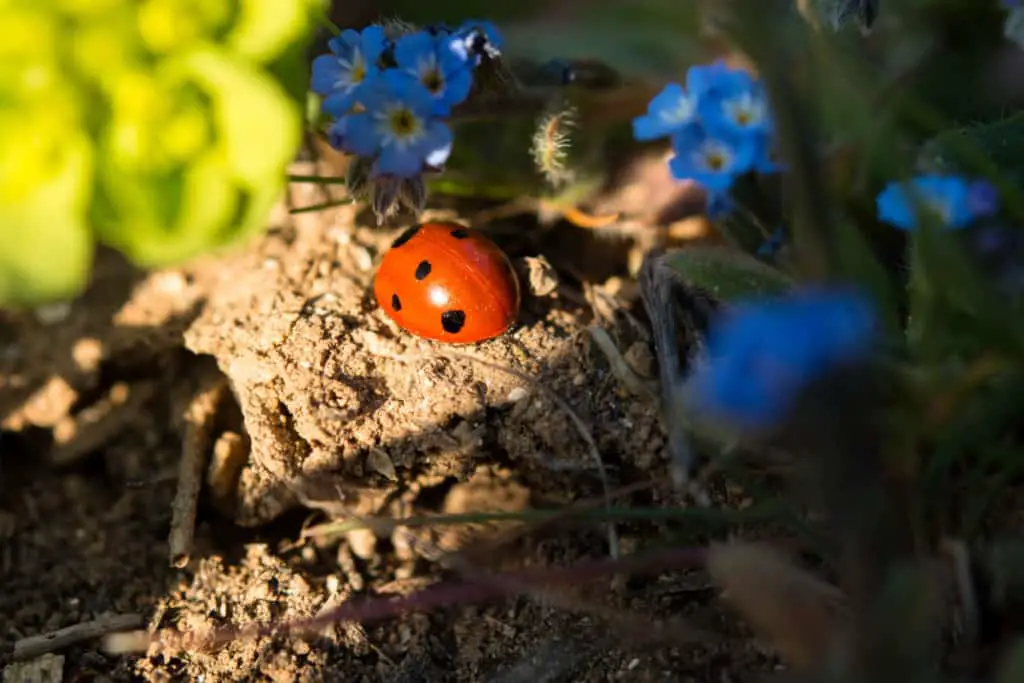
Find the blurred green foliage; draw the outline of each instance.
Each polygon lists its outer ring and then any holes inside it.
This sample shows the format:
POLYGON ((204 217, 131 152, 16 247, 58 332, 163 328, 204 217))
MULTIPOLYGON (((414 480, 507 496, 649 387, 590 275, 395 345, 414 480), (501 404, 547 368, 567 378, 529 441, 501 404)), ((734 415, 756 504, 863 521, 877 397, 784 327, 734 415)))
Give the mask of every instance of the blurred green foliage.
POLYGON ((283 189, 286 165, 298 150, 308 77, 304 51, 317 15, 323 9, 319 0, 45 0, 39 1, 5 0, 0 3, 0 205, 0 305, 33 304, 76 294, 88 279, 95 242, 115 247, 141 267, 165 266, 236 241, 261 229, 272 205, 283 189))

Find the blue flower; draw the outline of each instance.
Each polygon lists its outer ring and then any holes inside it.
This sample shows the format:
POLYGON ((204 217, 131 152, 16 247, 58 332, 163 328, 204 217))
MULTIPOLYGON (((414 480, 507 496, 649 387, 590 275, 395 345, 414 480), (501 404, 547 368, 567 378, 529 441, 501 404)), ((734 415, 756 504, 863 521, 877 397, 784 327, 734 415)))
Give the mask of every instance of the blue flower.
POLYGON ((500 57, 503 44, 503 39, 494 23, 489 21, 481 20, 467 20, 448 37, 448 48, 459 58, 475 67, 479 65, 484 55, 492 59, 500 57))
POLYGON ((362 99, 365 110, 338 119, 328 132, 331 144, 345 152, 363 157, 375 157, 372 173, 376 176, 387 175, 403 178, 411 178, 423 172, 425 168, 438 168, 444 165, 450 154, 454 136, 447 124, 433 116, 434 100, 430 92, 417 81, 406 78, 398 71, 389 69, 364 92, 362 99))
POLYGON ((968 190, 968 203, 971 212, 975 218, 985 218, 993 216, 999 211, 1000 203, 998 191, 993 184, 985 180, 978 180, 970 183, 968 190))
POLYGON ((420 84, 429 91, 434 100, 434 114, 443 116, 448 114, 453 106, 459 104, 467 98, 472 84, 472 74, 469 64, 448 48, 449 40, 445 35, 433 36, 423 31, 403 36, 396 41, 395 48, 395 58, 400 74, 420 84))
POLYGON ((689 93, 679 83, 669 83, 652 99, 648 106, 648 113, 633 120, 633 135, 636 140, 647 141, 670 136, 689 126, 698 123, 698 105, 696 96, 689 93))
POLYGON ((713 136, 702 126, 686 128, 672 137, 675 155, 669 162, 670 169, 674 177, 680 180, 692 179, 700 184, 711 194, 726 192, 731 188, 736 178, 752 169, 762 152, 761 141, 755 137, 734 135, 723 133, 713 136))
POLYGON ((904 230, 915 230, 919 224, 918 208, 923 208, 934 213, 943 226, 953 229, 965 227, 977 217, 971 201, 971 185, 966 179, 956 176, 923 175, 906 182, 891 182, 878 195, 876 202, 879 220, 904 230))
POLYGON ((711 322, 706 350, 686 386, 696 409, 715 419, 723 420, 743 430, 759 431, 772 427, 788 414, 799 394, 810 382, 837 366, 863 359, 872 349, 877 322, 873 304, 856 290, 836 289, 803 289, 784 298, 739 303, 711 322))
POLYGON ((708 64, 691 66, 687 73, 687 89, 693 94, 699 97, 703 97, 707 95, 715 95, 726 84, 729 75, 736 71, 730 68, 724 60, 720 59, 708 64))
POLYGON ((312 62, 311 87, 313 91, 326 97, 323 103, 323 110, 337 117, 345 115, 359 99, 366 83, 371 83, 380 72, 377 62, 388 43, 383 30, 380 26, 368 26, 361 33, 350 29, 331 39, 328 44, 333 54, 320 55, 312 62))
POLYGON ((743 134, 757 134, 766 135, 772 130, 773 124, 766 92, 762 83, 743 70, 723 69, 716 73, 714 82, 707 85, 708 91, 700 100, 701 118, 705 125, 713 131, 720 130, 743 134))

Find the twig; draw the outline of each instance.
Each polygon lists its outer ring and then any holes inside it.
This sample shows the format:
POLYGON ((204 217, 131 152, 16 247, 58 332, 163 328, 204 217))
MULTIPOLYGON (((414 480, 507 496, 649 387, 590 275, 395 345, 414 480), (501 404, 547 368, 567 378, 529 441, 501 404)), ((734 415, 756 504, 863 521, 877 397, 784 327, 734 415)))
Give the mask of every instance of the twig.
POLYGON ((189 403, 185 412, 185 426, 176 495, 172 504, 172 518, 169 539, 169 560, 172 567, 181 568, 188 564, 193 546, 197 503, 210 450, 210 421, 223 395, 226 385, 224 378, 218 374, 207 378, 200 385, 199 390, 189 403))
POLYGON ((84 622, 44 634, 25 638, 15 642, 12 658, 17 661, 34 658, 47 653, 55 652, 79 643, 119 631, 138 628, 144 624, 144 617, 139 614, 122 614, 102 617, 92 621, 84 622))
POLYGON ((626 362, 621 352, 605 329, 597 325, 590 325, 588 330, 597 347, 603 352, 608 361, 614 374, 634 395, 649 399, 658 400, 658 388, 657 383, 648 381, 640 377, 626 362))
MULTIPOLYGON (((590 455, 595 465, 605 499, 605 507, 610 511, 610 501, 609 496, 611 488, 606 469, 595 441, 588 427, 575 411, 559 395, 530 375, 514 368, 491 362, 472 355, 449 351, 437 351, 438 355, 452 359, 472 361, 486 367, 506 373, 528 383, 543 392, 567 415, 586 444, 590 455)), ((609 521, 608 528, 609 554, 614 558, 619 557, 619 545, 614 523, 609 521)), ((429 357, 418 355, 409 355, 401 356, 377 352, 377 354, 400 362, 408 363, 429 357)))

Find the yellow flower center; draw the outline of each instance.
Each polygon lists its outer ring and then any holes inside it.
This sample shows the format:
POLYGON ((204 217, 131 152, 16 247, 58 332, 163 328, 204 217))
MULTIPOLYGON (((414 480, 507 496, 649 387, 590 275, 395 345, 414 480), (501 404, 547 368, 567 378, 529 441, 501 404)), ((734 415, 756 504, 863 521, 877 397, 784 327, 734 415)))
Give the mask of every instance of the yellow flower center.
POLYGON ((365 78, 367 73, 367 69, 365 61, 361 56, 357 54, 354 59, 352 68, 350 74, 351 82, 356 83, 361 83, 365 78))
POLYGON ((716 171, 721 171, 726 166, 727 162, 724 154, 716 150, 708 153, 705 158, 705 162, 709 170, 716 171))
POLYGON ((423 74, 421 81, 428 91, 435 94, 442 90, 444 85, 444 80, 438 69, 431 69, 423 74))
POLYGON ((399 137, 409 137, 416 133, 418 126, 418 119, 407 109, 402 108, 392 111, 389 117, 389 122, 392 132, 399 137))

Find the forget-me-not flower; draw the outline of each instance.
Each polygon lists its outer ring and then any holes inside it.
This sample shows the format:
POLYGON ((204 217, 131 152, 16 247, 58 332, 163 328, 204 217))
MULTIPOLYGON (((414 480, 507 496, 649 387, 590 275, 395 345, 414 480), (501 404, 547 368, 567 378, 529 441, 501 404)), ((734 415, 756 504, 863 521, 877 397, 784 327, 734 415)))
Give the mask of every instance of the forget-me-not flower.
POLYGON ((701 118, 705 125, 712 130, 725 129, 735 133, 746 133, 767 135, 772 129, 771 113, 763 84, 745 71, 737 69, 724 69, 717 72, 715 81, 708 86, 708 91, 701 99, 701 118))
POLYGON ((863 359, 872 348, 877 327, 876 313, 872 303, 858 291, 841 288, 802 290, 778 299, 752 301, 737 304, 712 321, 708 334, 707 347, 687 385, 694 407, 711 418, 729 423, 743 431, 760 431, 771 427, 786 417, 802 390, 815 379, 837 366, 863 359))
POLYGON ((699 183, 711 194, 726 192, 731 188, 736 178, 752 169, 762 151, 760 138, 734 134, 723 131, 713 135, 706 127, 698 126, 687 128, 673 136, 672 143, 676 155, 669 160, 669 167, 674 177, 681 180, 691 179, 699 183))
POLYGON ((470 64, 449 48, 449 38, 445 34, 434 36, 424 31, 401 36, 395 43, 394 57, 400 74, 420 84, 429 91, 434 101, 434 114, 443 116, 449 114, 452 107, 464 101, 469 94, 472 83, 472 73, 470 64))
MULTIPOLYGON (((944 227, 954 229, 966 227, 977 217, 976 205, 972 204, 971 182, 959 176, 922 175, 905 182, 891 182, 881 191, 876 200, 879 219, 899 229, 913 230, 919 227, 919 208, 932 212, 944 227)), ((978 199, 975 193, 974 203, 978 199)))
POLYGON ((685 128, 699 123, 698 114, 697 98, 677 83, 669 83, 649 102, 647 114, 634 119, 632 123, 634 138, 641 141, 647 141, 670 136, 685 128))
POLYGON ((328 44, 332 54, 319 55, 312 63, 311 87, 314 92, 324 96, 323 110, 337 117, 346 115, 359 99, 364 87, 380 73, 378 62, 387 44, 383 29, 379 26, 371 25, 359 32, 350 29, 331 39, 328 44))
POLYGON ((332 127, 330 133, 332 144, 349 153, 364 157, 375 157, 372 175, 389 175, 402 178, 409 178, 418 175, 427 167, 442 167, 450 155, 453 139, 452 131, 445 122, 434 116, 434 100, 430 92, 417 81, 406 78, 396 70, 388 69, 361 96, 364 110, 341 118, 332 127))
POLYGON ((728 192, 738 177, 753 171, 768 173, 779 170, 769 152, 773 123, 764 87, 758 79, 743 70, 730 68, 722 59, 709 64, 692 66, 687 72, 686 86, 676 83, 667 84, 649 103, 647 112, 632 121, 634 138, 643 141, 670 137, 675 155, 668 164, 675 179, 696 181, 708 191, 708 212, 723 213, 729 210, 728 192))

